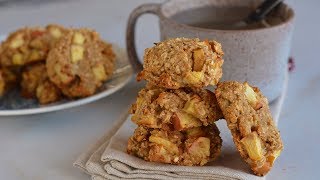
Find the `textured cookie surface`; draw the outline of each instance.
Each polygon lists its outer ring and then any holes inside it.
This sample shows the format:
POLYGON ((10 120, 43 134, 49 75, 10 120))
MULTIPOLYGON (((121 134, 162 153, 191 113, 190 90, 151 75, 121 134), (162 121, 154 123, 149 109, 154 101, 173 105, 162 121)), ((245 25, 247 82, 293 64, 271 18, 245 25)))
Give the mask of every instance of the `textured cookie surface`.
POLYGON ((25 67, 22 71, 22 78, 20 83, 21 85, 21 95, 26 98, 37 98, 40 103, 43 104, 51 103, 60 100, 61 96, 61 92, 49 79, 47 73, 46 67, 44 63, 36 63, 38 64, 29 65, 25 67))
POLYGON ((273 121, 269 108, 267 99, 263 96, 258 88, 252 87, 246 83, 241 83, 233 81, 228 82, 220 82, 217 86, 215 93, 220 107, 223 113, 233 137, 234 142, 242 157, 251 167, 255 174, 262 176, 266 174, 271 168, 275 160, 280 154, 283 148, 283 144, 278 130, 273 121))
POLYGON ((63 94, 70 98, 85 97, 94 94, 99 87, 101 87, 102 83, 111 77, 113 71, 115 56, 109 44, 102 42, 97 32, 86 29, 77 29, 69 32, 58 41, 55 46, 50 52, 47 59, 47 66, 48 74, 52 82, 53 82, 62 90, 63 94))
POLYGON ((220 109, 218 106, 214 93, 208 90, 183 88, 172 90, 174 89, 168 89, 160 88, 150 84, 148 84, 146 88, 142 89, 139 93, 136 103, 131 107, 132 121, 138 125, 150 128, 175 129, 179 131, 194 127, 205 126, 213 123, 223 117, 220 109))
POLYGON ((183 87, 190 87, 201 88, 208 85, 216 85, 221 77, 222 76, 223 52, 220 44, 215 41, 201 41, 198 39, 176 38, 157 43, 154 47, 146 49, 144 57, 144 68, 137 78, 139 80, 144 79, 160 87, 172 89, 177 89, 183 87))
POLYGON ((49 50, 53 47, 54 43, 64 34, 68 31, 64 28, 57 25, 49 25, 45 28, 38 27, 30 28, 23 28, 16 31, 10 34, 6 40, 1 44, 0 55, 0 61, 2 66, 24 66, 24 65, 40 61, 44 61, 47 57, 49 50))
POLYGON ((2 97, 7 91, 16 86, 18 82, 19 76, 18 72, 19 70, 8 68, 0 68, 0 97, 2 97))
POLYGON ((206 127, 193 128, 186 131, 169 131, 158 129, 150 129, 139 126, 135 131, 132 137, 128 141, 127 151, 128 153, 136 156, 148 161, 158 162, 172 164, 189 166, 204 165, 208 162, 213 160, 217 158, 220 153, 222 141, 219 135, 219 131, 214 124, 206 127))

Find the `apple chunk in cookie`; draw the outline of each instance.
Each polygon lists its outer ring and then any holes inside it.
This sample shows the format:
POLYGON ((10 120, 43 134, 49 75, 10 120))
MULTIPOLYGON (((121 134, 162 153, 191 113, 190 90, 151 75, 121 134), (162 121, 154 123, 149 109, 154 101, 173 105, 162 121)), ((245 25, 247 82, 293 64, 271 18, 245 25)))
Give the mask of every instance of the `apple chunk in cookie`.
POLYGON ((206 126, 213 123, 222 117, 222 113, 217 103, 214 93, 208 90, 200 89, 192 89, 184 88, 172 90, 173 89, 166 89, 157 87, 149 83, 148 86, 140 91, 136 101, 132 106, 131 110, 132 116, 132 121, 138 125, 150 128, 155 128, 174 129, 179 131, 201 126, 206 126))
POLYGON ((61 89, 63 94, 68 97, 71 98, 85 97, 94 94, 104 81, 111 77, 114 68, 115 56, 111 45, 101 40, 98 33, 94 31, 86 29, 75 29, 70 31, 60 39, 48 54, 47 63, 48 74, 51 81, 61 89))
POLYGON ((215 41, 202 41, 198 39, 176 38, 157 43, 154 47, 149 48, 145 50, 144 59, 144 69, 138 76, 138 80, 144 79, 160 87, 171 89, 176 89, 185 87, 200 88, 210 85, 216 85, 221 77, 222 76, 223 52, 220 44, 215 41))
POLYGON ((233 137, 233 139, 242 158, 248 163, 255 174, 262 176, 269 172, 273 165, 275 160, 280 154, 283 148, 283 144, 278 130, 273 121, 269 108, 267 99, 262 94, 258 88, 250 86, 248 83, 241 83, 233 81, 223 82, 218 83, 217 88, 215 92, 217 99, 219 105, 226 120, 233 137))
POLYGON ((222 141, 219 135, 220 133, 215 124, 204 127, 191 128, 185 131, 169 131, 161 129, 154 129, 146 128, 142 126, 137 127, 133 135, 129 138, 128 142, 127 151, 128 153, 136 156, 148 161, 158 162, 172 164, 189 166, 204 165, 209 162, 215 160, 219 156, 221 149, 222 141))

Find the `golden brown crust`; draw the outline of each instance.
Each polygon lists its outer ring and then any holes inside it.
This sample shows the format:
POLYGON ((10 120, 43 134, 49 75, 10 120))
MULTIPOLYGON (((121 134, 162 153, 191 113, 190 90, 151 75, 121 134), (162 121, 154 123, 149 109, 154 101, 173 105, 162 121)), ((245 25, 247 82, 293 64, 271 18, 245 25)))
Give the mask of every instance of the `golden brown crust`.
POLYGON ((139 80, 144 79, 160 87, 171 89, 176 89, 186 87, 202 88, 208 85, 216 85, 221 77, 222 75, 223 53, 220 44, 215 41, 201 41, 198 39, 177 38, 175 39, 171 39, 158 43, 153 47, 145 50, 144 61, 144 68, 142 72, 138 74, 137 79, 139 80))
POLYGON ((29 65, 25 67, 22 71, 22 77, 20 85, 21 85, 21 95, 26 98, 37 98, 40 104, 45 104, 53 102, 55 102, 61 99, 61 92, 49 79, 47 73, 46 67, 44 63, 36 63, 38 64, 29 65))
POLYGON ((161 88, 155 86, 149 83, 146 88, 142 89, 139 93, 136 103, 131 107, 132 121, 138 125, 144 126, 148 128, 159 128, 168 129, 183 130, 194 127, 202 126, 206 126, 213 123, 223 117, 220 109, 218 106, 215 95, 208 90, 198 89, 191 89, 185 88, 173 90, 161 88))
POLYGON ((215 93, 220 107, 222 111, 233 136, 233 139, 242 157, 251 167, 255 174, 262 176, 266 174, 271 168, 275 159, 279 156, 283 148, 283 146, 279 132, 273 121, 268 105, 268 101, 261 93, 258 88, 251 87, 246 83, 242 84, 234 81, 228 82, 220 82, 217 86, 215 93))
POLYGON ((56 46, 49 53, 47 60, 47 64, 48 74, 52 82, 54 82, 62 91, 64 95, 71 98, 84 97, 92 95, 96 92, 97 88, 101 87, 103 82, 110 78, 113 71, 115 57, 110 45, 104 42, 102 42, 97 32, 86 29, 76 29, 69 32, 57 42, 56 46))
POLYGON ((127 152, 132 155, 142 158, 147 161, 159 162, 164 163, 189 166, 204 165, 208 162, 215 160, 219 156, 221 149, 222 141, 219 135, 220 133, 215 124, 205 127, 201 127, 190 129, 187 131, 169 131, 157 129, 150 129, 139 126, 135 131, 132 137, 128 141, 127 152))

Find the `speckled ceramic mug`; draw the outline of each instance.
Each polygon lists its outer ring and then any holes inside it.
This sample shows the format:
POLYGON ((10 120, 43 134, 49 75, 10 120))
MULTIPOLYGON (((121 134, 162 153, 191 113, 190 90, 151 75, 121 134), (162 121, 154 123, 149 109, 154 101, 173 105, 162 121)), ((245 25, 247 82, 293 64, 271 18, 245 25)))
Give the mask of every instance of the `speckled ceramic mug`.
POLYGON ((281 94, 287 71, 287 62, 289 54, 293 27, 294 11, 286 5, 283 5, 279 14, 283 20, 278 24, 270 27, 240 30, 222 30, 202 28, 189 25, 183 21, 190 22, 205 18, 214 18, 221 21, 234 21, 243 19, 248 13, 243 11, 235 10, 231 10, 226 13, 212 10, 208 11, 204 10, 193 14, 184 20, 183 18, 178 21, 173 18, 179 13, 190 11, 197 8, 208 7, 213 7, 216 9, 228 7, 242 9, 245 7, 255 7, 260 1, 252 0, 199 0, 195 1, 185 0, 172 0, 159 4, 145 4, 138 7, 132 12, 128 21, 127 32, 126 36, 128 53, 130 61, 136 71, 142 70, 142 65, 137 56, 134 40, 135 40, 134 34, 136 22, 139 16, 145 13, 152 13, 159 17, 161 40, 178 37, 185 37, 205 39, 214 39, 221 43, 225 54, 224 58, 225 62, 223 66, 223 76, 222 80, 227 80, 246 81, 260 88, 270 101, 274 100, 281 94))

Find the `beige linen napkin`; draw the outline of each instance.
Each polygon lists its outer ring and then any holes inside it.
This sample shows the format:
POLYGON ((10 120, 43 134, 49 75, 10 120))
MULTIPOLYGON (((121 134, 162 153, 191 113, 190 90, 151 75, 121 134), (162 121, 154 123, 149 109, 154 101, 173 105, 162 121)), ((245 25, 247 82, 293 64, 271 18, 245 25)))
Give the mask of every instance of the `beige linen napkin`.
MULTIPOLYGON (((223 139, 223 143, 221 156, 217 160, 202 167, 192 167, 171 165, 149 162, 127 154, 126 151, 127 140, 133 133, 136 126, 131 122, 130 117, 126 114, 120 120, 116 121, 113 128, 90 149, 79 157, 73 165, 80 168, 90 175, 94 180, 117 179, 199 179, 217 179, 221 180, 242 179, 265 179, 265 177, 260 177, 253 175, 248 166, 240 157, 233 143, 230 132, 224 120, 217 121, 217 124, 221 132, 221 138, 223 139)), ((286 91, 287 83, 284 86, 282 95, 270 105, 271 111, 277 124, 286 91)))

